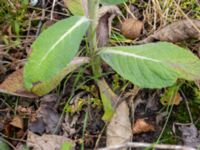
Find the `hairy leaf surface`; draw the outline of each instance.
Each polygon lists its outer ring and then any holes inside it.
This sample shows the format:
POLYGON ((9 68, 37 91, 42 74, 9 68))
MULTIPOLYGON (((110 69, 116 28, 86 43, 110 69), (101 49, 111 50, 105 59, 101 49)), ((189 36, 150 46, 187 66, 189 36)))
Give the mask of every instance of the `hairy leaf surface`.
POLYGON ((158 43, 153 43, 141 45, 134 46, 130 46, 108 47, 101 50, 100 54, 103 60, 109 64, 113 69, 123 77, 128 80, 137 85, 143 88, 160 88, 169 86, 174 84, 178 78, 182 79, 191 80, 195 80, 200 79, 200 63, 199 59, 188 50, 182 48, 173 44, 165 42, 160 42, 158 43))
POLYGON ((40 34, 40 35, 32 45, 32 52, 25 66, 24 71, 24 82, 25 88, 32 92, 42 96, 43 93, 34 92, 35 91, 39 91, 35 88, 39 85, 44 85, 49 86, 52 81, 55 81, 55 77, 58 77, 60 81, 60 73, 64 70, 76 54, 79 48, 80 43, 89 25, 89 20, 84 17, 75 17, 75 16, 58 22, 40 34))

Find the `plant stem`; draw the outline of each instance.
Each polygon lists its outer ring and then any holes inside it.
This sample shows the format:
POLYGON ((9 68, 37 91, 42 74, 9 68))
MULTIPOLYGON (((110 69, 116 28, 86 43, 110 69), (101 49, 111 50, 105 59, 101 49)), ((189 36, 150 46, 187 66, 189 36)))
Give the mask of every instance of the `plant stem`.
POLYGON ((96 29, 98 22, 98 17, 97 19, 98 15, 99 1, 100 0, 88 0, 88 5, 89 19, 91 19, 91 23, 88 31, 88 37, 89 43, 92 53, 96 51, 97 49, 96 33, 96 29))
POLYGON ((98 23, 98 16, 99 4, 99 0, 88 0, 88 6, 89 18, 91 21, 91 22, 88 32, 88 37, 90 53, 92 65, 92 70, 95 77, 97 78, 101 75, 100 58, 96 56, 97 48, 96 31, 96 30, 98 23))

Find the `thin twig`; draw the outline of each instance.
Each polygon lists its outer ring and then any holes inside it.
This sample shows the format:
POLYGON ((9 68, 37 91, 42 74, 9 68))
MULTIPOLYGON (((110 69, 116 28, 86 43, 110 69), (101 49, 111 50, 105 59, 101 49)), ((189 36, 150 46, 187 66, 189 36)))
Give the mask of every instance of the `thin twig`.
POLYGON ((53 0, 53 2, 51 12, 51 18, 50 16, 51 20, 53 20, 53 16, 54 12, 55 4, 57 0, 53 0))
POLYGON ((150 147, 148 148, 152 147, 158 149, 176 150, 197 150, 194 148, 188 147, 179 145, 175 145, 161 144, 153 144, 149 143, 135 142, 130 142, 123 144, 109 147, 105 148, 101 148, 97 150, 120 150, 124 148, 145 148, 150 147))

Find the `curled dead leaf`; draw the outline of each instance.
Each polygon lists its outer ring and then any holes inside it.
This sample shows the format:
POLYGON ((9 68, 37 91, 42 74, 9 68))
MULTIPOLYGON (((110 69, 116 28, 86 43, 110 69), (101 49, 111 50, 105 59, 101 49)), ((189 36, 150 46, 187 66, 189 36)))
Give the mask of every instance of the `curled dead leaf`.
POLYGON ((59 120, 60 116, 55 108, 58 97, 57 96, 53 94, 48 94, 50 95, 46 95, 40 99, 41 103, 40 102, 40 106, 36 112, 35 117, 34 115, 31 121, 30 119, 29 126, 29 130, 35 133, 42 134, 45 130, 47 134, 48 133, 54 133, 55 130, 57 126, 57 124, 59 120))
POLYGON ((164 41, 173 42, 177 42, 188 39, 193 38, 195 38, 200 39, 200 20, 190 19, 191 20, 183 19, 185 20, 181 20, 168 25, 165 27, 157 31, 153 34, 149 36, 145 39, 141 41, 137 42, 141 44, 143 43, 147 43, 155 41, 164 41))
POLYGON ((54 150, 61 149, 61 147, 65 142, 66 144, 66 142, 71 144, 72 148, 71 148, 72 150, 74 146, 74 142, 73 141, 69 139, 64 136, 53 135, 43 134, 42 136, 38 136, 38 135, 33 133, 29 131, 28 134, 27 144, 29 148, 32 148, 32 150, 43 150, 47 149, 50 150, 54 150))
POLYGON ((145 119, 141 118, 143 119, 137 119, 134 125, 132 130, 133 132, 133 134, 137 134, 153 131, 155 131, 155 127, 152 125, 146 122, 145 119))
POLYGON ((102 47, 106 45, 109 39, 109 37, 111 33, 111 29, 113 18, 117 15, 121 15, 121 12, 117 6, 113 6, 113 5, 111 6, 102 6, 99 11, 98 18, 97 33, 97 37, 98 47, 102 47))
POLYGON ((107 127, 107 132, 106 130, 107 137, 106 142, 107 146, 111 146, 119 144, 122 144, 130 141, 132 137, 131 129, 131 125, 129 117, 129 108, 126 102, 127 101, 122 101, 117 107, 115 111, 113 111, 114 107, 112 109, 112 103, 115 107, 116 105, 116 103, 119 102, 120 98, 111 90, 104 79, 100 79, 98 83, 99 89, 101 93, 101 97, 104 104, 105 113, 106 111, 107 113, 108 114, 104 114, 104 118, 109 118, 110 122, 109 123, 107 127), (110 119, 110 116, 111 117, 113 118, 110 119))
POLYGON ((133 40, 137 38, 141 33, 144 25, 143 26, 143 22, 132 18, 129 18, 127 19, 122 23, 121 28, 121 32, 126 38, 133 39, 133 40))
POLYGON ((19 116, 14 116, 14 117, 11 122, 10 125, 12 125, 14 127, 21 129, 23 129, 23 119, 19 116))
POLYGON ((3 93, 19 96, 24 97, 32 98, 36 98, 37 96, 35 94, 31 93, 26 90, 25 89, 23 83, 23 69, 18 69, 20 70, 17 70, 7 77, 4 82, 0 84, 0 92, 3 93))
POLYGON ((182 99, 179 93, 178 92, 171 97, 173 98, 168 97, 164 97, 161 99, 161 103, 164 105, 179 105, 182 100, 182 99))
POLYGON ((165 92, 161 97, 160 101, 162 105, 179 105, 182 100, 182 98, 178 91, 179 87, 179 85, 175 85, 171 87, 168 87, 165 91, 165 92))

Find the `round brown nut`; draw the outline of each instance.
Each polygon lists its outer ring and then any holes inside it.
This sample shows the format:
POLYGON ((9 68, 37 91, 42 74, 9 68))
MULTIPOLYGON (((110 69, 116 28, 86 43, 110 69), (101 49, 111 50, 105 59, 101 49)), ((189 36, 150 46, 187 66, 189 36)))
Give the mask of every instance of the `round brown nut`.
POLYGON ((121 32, 125 37, 133 40, 134 39, 135 39, 140 35, 143 28, 143 22, 132 18, 129 18, 127 19, 122 23, 121 28, 121 32))

